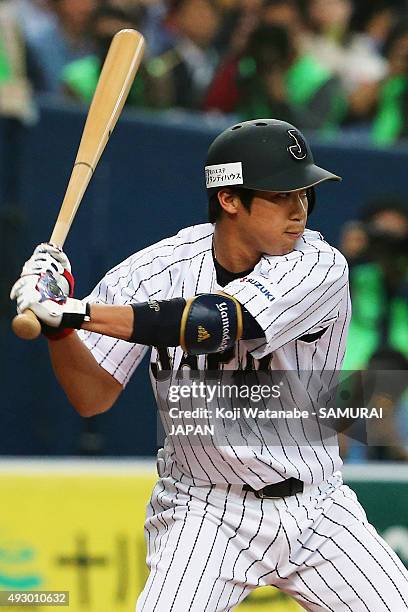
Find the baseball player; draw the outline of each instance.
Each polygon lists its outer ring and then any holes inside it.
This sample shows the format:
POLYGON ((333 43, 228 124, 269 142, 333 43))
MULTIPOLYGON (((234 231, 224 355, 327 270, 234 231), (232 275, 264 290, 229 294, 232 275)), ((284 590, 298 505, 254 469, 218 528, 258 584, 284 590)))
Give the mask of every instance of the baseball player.
POLYGON ((73 280, 67 255, 50 244, 38 245, 11 292, 19 313, 30 307, 42 322, 56 375, 75 408, 86 417, 110 408, 151 346, 151 377, 167 436, 158 456, 159 479, 150 498, 145 526, 150 574, 136 607, 137 612, 224 612, 233 609, 257 586, 274 585, 292 596, 309 611, 400 612, 408 609, 408 574, 401 561, 370 524, 353 491, 342 483, 340 458, 335 434, 324 435, 317 419, 289 419, 227 417, 220 392, 215 398, 209 375, 218 372, 216 390, 240 372, 269 376, 272 383, 276 372, 292 373, 289 392, 296 407, 300 405, 299 382, 304 396, 312 394, 302 373, 323 375, 341 369, 350 314, 347 265, 344 257, 316 232, 306 229, 307 218, 315 204, 314 187, 324 181, 340 178, 316 165, 304 136, 292 125, 274 119, 243 122, 224 131, 210 146, 205 170, 209 200, 209 223, 187 228, 133 255, 108 272, 86 300, 72 298, 73 280), (214 407, 220 412, 213 436, 201 424, 210 420, 214 407), (190 417, 196 428, 189 436, 183 428, 190 417), (186 390, 183 383, 193 371, 198 375, 186 390))

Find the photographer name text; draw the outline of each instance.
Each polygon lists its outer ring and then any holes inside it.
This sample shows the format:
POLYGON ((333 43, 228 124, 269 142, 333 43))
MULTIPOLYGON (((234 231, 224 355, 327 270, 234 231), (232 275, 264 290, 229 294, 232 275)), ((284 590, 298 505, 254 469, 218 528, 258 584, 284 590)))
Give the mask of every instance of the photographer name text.
POLYGON ((242 419, 266 420, 287 419, 303 419, 316 418, 328 421, 335 419, 381 419, 383 415, 383 408, 351 407, 346 408, 332 407, 320 407, 316 411, 300 410, 296 408, 288 410, 275 410, 267 408, 262 409, 248 406, 236 408, 217 407, 213 410, 199 407, 188 410, 173 407, 169 409, 168 416, 172 419, 181 422, 172 423, 168 435, 172 436, 183 435, 215 435, 215 422, 211 423, 210 420, 235 421, 242 419), (191 420, 206 420, 208 423, 185 423, 191 420))

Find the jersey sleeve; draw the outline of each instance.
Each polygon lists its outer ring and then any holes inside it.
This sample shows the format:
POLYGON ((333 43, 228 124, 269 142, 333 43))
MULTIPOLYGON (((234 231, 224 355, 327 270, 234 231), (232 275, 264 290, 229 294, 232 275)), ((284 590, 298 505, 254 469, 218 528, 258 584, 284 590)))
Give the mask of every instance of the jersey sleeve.
MULTIPOLYGON (((109 271, 85 300, 91 303, 99 303, 117 305, 125 305, 146 302, 151 299, 162 300, 180 297, 175 288, 184 283, 186 272, 184 264, 188 265, 192 258, 211 251, 213 228, 210 223, 181 229, 176 235, 166 238, 135 253, 109 271)), ((99 364, 113 376, 124 387, 150 347, 81 330, 78 335, 92 353, 99 364)))
MULTIPOLYGON (((147 346, 135 344, 107 336, 83 330, 79 330, 78 334, 81 340, 90 351, 98 363, 124 387, 129 382, 130 378, 148 350, 147 346)), ((105 304, 124 305, 138 301, 147 301, 149 297, 142 286, 132 299, 135 287, 126 276, 122 279, 111 271, 97 284, 95 288, 84 301, 94 304, 105 304)))
POLYGON ((346 260, 337 250, 330 247, 328 251, 313 250, 305 253, 298 252, 291 257, 275 257, 266 259, 248 276, 230 283, 224 289, 225 293, 235 297, 253 316, 264 332, 266 338, 255 343, 251 351, 255 358, 260 358, 290 342, 312 333, 325 329, 338 319, 341 301, 348 299, 348 268, 346 260))
MULTIPOLYGON (((95 303, 118 305, 125 305, 138 302, 145 302, 153 296, 157 299, 161 290, 153 289, 148 277, 156 271, 152 271, 151 256, 136 255, 123 262, 108 272, 84 301, 95 303)), ((92 353, 97 362, 119 382, 122 386, 126 386, 133 373, 150 347, 144 345, 136 344, 88 331, 81 330, 77 333, 82 341, 92 353)))

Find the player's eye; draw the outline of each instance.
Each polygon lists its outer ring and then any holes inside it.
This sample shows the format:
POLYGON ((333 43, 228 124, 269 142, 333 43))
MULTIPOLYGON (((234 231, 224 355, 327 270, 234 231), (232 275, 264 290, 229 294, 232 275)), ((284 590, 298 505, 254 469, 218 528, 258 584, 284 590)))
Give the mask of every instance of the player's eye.
POLYGON ((283 199, 281 200, 288 199, 290 197, 290 193, 288 192, 284 192, 280 193, 277 193, 276 196, 277 199, 283 199))
MULTIPOLYGON (((275 194, 273 194, 272 200, 276 202, 285 202, 294 196, 294 192, 278 192, 275 194)), ((301 192, 298 192, 298 196, 302 201, 306 201, 307 199, 307 191, 305 190, 301 192)))

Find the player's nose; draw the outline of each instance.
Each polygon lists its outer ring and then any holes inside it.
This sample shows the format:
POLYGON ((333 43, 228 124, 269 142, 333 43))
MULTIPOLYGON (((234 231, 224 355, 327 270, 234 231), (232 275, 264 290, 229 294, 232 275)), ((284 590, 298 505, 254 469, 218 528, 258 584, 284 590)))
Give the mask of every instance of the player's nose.
POLYGON ((290 219, 297 222, 304 222, 307 216, 307 206, 308 208, 307 198, 304 192, 297 191, 290 194, 290 219))

